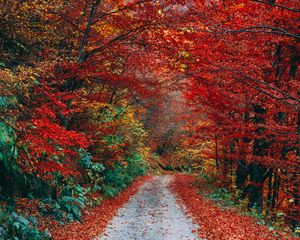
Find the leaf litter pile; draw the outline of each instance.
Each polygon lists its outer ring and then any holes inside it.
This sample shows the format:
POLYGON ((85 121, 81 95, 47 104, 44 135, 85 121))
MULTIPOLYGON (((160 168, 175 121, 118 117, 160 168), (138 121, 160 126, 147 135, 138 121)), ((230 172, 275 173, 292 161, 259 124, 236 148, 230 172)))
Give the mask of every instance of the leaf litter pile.
POLYGON ((247 240, 245 239, 254 240, 284 240, 282 239, 294 240, 299 239, 293 237, 284 235, 281 233, 276 232, 276 234, 268 229, 266 226, 256 223, 254 218, 250 216, 243 216, 238 213, 236 209, 223 209, 220 207, 215 205, 212 201, 205 198, 199 194, 199 188, 194 184, 195 180, 195 176, 181 175, 176 175, 173 182, 171 184, 171 188, 176 195, 180 204, 185 205, 187 214, 191 216, 196 224, 200 226, 198 233, 199 237, 210 240, 247 240))

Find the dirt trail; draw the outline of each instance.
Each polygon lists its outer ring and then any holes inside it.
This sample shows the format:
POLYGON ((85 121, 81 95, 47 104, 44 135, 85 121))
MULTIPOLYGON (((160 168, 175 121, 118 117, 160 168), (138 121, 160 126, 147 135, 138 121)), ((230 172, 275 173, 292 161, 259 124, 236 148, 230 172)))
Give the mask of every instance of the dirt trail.
POLYGON ((117 214, 108 225, 105 232, 95 240, 194 240, 199 239, 195 233, 192 233, 199 227, 192 223, 190 219, 185 215, 181 208, 176 202, 176 198, 169 189, 168 186, 172 176, 156 176, 151 180, 142 185, 138 192, 121 208, 119 210, 117 214))

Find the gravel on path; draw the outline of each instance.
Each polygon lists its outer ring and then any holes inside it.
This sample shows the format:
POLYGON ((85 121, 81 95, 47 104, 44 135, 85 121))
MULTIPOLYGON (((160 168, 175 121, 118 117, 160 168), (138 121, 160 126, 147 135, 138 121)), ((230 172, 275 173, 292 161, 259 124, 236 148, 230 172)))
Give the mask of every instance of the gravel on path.
POLYGON ((121 208, 119 210, 117 214, 108 225, 105 232, 94 240, 195 240, 199 239, 195 233, 198 227, 198 226, 192 223, 191 219, 186 216, 181 207, 177 204, 175 195, 170 190, 168 186, 173 176, 155 176, 152 180, 148 181, 142 185, 137 193, 121 208))

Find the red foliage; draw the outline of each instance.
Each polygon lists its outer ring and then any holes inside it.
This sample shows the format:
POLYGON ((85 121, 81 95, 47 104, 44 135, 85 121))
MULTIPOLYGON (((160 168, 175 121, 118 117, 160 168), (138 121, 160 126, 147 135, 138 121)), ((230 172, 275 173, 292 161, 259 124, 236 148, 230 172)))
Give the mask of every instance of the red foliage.
POLYGON ((19 124, 22 129, 19 145, 22 150, 18 162, 24 171, 33 173, 45 179, 50 178, 52 173, 60 172, 63 175, 76 175, 75 169, 76 167, 76 160, 78 157, 78 149, 82 148, 85 149, 90 145, 91 141, 87 135, 81 132, 67 129, 61 122, 62 118, 66 119, 77 109, 72 109, 68 108, 67 104, 70 94, 64 94, 54 90, 46 85, 35 89, 34 97, 28 108, 24 108, 24 119, 19 124))
POLYGON ((184 175, 176 175, 173 183, 172 184, 172 190, 176 193, 179 198, 180 203, 186 205, 188 214, 191 214, 194 220, 200 227, 198 231, 199 236, 211 240, 246 240, 244 239, 258 240, 293 239, 297 239, 292 237, 282 235, 275 237, 272 232, 268 230, 266 226, 257 224, 252 217, 239 215, 234 209, 229 209, 223 210, 219 207, 214 205, 211 201, 198 194, 198 188, 192 184, 195 180, 196 177, 184 175))
POLYGON ((193 122, 189 125, 192 130, 191 139, 192 144, 208 141, 213 142, 215 146, 209 145, 207 152, 203 152, 207 159, 215 159, 217 163, 216 171, 222 171, 222 178, 224 186, 228 187, 229 161, 233 171, 238 170, 237 179, 242 183, 239 187, 248 198, 249 206, 257 205, 260 209, 269 208, 274 212, 279 209, 279 205, 285 206, 284 213, 288 215, 289 223, 295 228, 298 224, 299 211, 290 212, 290 208, 297 209, 299 204, 299 173, 299 133, 300 125, 299 102, 299 73, 298 69, 299 61, 299 23, 296 19, 299 11, 299 4, 295 1, 236 1, 193 1, 195 5, 192 11, 199 31, 191 31, 185 36, 192 41, 190 52, 194 59, 188 62, 186 71, 190 80, 186 97, 190 105, 194 110, 192 115, 198 114, 204 117, 198 125, 193 122), (258 196, 264 192, 260 189, 267 189, 266 178, 270 181, 268 186, 269 196, 275 204, 269 205, 266 197, 262 202, 258 196), (280 180, 278 193, 271 188, 277 184, 275 179, 278 175, 282 179, 287 179, 288 184, 280 180), (242 170, 238 166, 241 161, 247 171, 242 170), (288 206, 291 201, 296 206, 288 206), (252 170, 259 167, 261 171, 252 170), (274 193, 272 198, 270 191, 274 193), (265 175, 269 171, 270 175, 265 175))

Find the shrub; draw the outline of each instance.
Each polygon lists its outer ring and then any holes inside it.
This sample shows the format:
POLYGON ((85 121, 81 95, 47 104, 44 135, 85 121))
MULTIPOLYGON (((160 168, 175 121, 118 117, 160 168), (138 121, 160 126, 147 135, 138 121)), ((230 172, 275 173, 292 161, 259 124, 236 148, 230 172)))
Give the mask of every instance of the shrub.
POLYGON ((126 158, 126 163, 116 163, 112 169, 107 169, 104 172, 104 180, 103 189, 105 197, 112 197, 120 193, 120 191, 129 185, 135 177, 143 175, 146 173, 148 166, 144 159, 142 158, 140 154, 134 152, 126 158))
POLYGON ((43 240, 50 239, 50 234, 48 231, 42 232, 41 233, 38 229, 38 222, 36 218, 32 217, 26 218, 23 216, 14 212, 9 212, 1 210, 0 211, 0 239, 7 240, 43 240))

